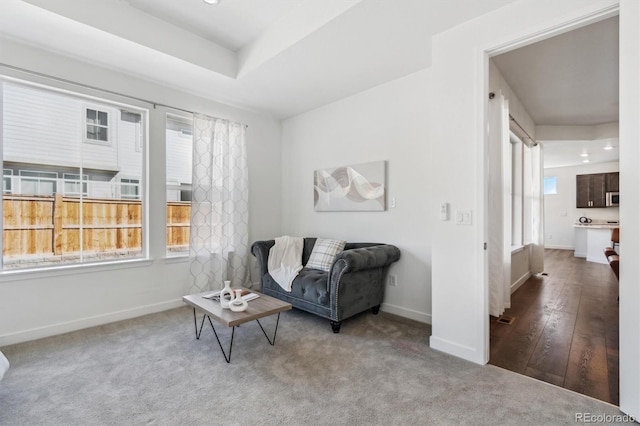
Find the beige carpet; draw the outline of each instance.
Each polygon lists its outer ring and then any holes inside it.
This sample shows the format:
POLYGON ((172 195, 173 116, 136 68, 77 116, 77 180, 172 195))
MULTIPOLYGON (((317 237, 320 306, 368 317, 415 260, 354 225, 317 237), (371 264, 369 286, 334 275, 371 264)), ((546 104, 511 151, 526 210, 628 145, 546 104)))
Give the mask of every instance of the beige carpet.
MULTIPOLYGON (((617 407, 492 366, 479 366, 430 349, 428 343, 429 327, 384 314, 376 316, 366 313, 344 322, 340 335, 333 334, 327 321, 296 310, 282 314, 275 347, 270 346, 256 323, 245 324, 236 330, 231 363, 225 363, 209 324, 203 331, 201 340, 195 340, 192 311, 187 307, 23 344, 1 348, 12 364, 0 386, 0 425, 399 425, 507 425, 576 424, 576 414, 621 415, 617 407)), ((230 330, 220 328, 223 345, 227 348, 230 330)), ((275 317, 263 321, 269 334, 275 323, 275 317)))

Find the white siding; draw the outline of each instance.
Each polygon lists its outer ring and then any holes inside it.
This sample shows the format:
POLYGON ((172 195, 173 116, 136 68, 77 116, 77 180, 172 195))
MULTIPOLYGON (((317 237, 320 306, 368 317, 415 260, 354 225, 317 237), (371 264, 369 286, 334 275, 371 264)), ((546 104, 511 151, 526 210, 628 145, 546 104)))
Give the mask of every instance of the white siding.
POLYGON ((119 170, 118 161, 118 110, 111 107, 100 106, 109 112, 111 139, 110 144, 84 143, 84 107, 93 105, 80 99, 44 90, 7 83, 3 83, 4 123, 3 161, 10 161, 68 167, 81 167, 115 171, 119 170))
POLYGON ((142 169, 142 156, 141 123, 134 123, 120 120, 120 111, 117 112, 118 124, 117 134, 118 160, 120 173, 120 177, 141 179, 142 169))
POLYGON ((78 167, 80 166, 80 154, 79 145, 82 132, 82 113, 80 103, 74 99, 49 92, 4 83, 3 88, 4 119, 3 138, 3 149, 4 161, 8 161, 78 167))
POLYGON ((167 177, 166 175, 167 182, 174 183, 183 183, 190 184, 192 177, 192 136, 183 134, 181 131, 167 129, 167 137, 167 177))

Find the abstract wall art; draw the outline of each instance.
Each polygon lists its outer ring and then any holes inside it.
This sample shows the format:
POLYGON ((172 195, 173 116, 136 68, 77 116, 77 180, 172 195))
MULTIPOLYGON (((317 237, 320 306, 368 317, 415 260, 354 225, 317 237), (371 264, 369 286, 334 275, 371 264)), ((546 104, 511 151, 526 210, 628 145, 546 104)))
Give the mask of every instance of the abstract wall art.
POLYGON ((384 211, 386 206, 385 199, 386 167, 386 161, 377 161, 366 163, 326 169, 322 169, 314 171, 314 205, 315 211, 384 211))

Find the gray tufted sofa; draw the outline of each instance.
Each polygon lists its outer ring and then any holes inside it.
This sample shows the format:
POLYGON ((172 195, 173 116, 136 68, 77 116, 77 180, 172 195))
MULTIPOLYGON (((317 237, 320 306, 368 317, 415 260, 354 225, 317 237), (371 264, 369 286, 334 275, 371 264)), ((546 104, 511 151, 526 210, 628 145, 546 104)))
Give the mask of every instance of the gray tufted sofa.
MULTIPOLYGON (((313 313, 330 320, 334 333, 339 333, 342 320, 371 308, 374 314, 377 314, 383 299, 386 273, 390 264, 400 259, 400 250, 392 245, 372 243, 347 243, 344 250, 337 256, 328 272, 315 269, 303 268, 293 282, 291 293, 284 291, 267 271, 269 249, 275 244, 274 240, 254 242, 251 249, 258 261, 261 280, 261 291, 265 294, 275 297, 290 303, 296 308, 313 313)), ((304 245, 302 257, 302 265, 306 265, 317 238, 304 238, 304 245)))

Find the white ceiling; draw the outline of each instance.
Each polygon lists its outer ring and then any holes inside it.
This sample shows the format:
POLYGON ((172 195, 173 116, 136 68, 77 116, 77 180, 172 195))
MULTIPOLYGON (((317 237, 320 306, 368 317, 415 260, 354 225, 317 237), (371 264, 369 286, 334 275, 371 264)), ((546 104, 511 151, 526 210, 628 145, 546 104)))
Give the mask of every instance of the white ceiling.
POLYGON ((303 0, 224 0, 217 5, 209 5, 200 0, 163 1, 153 0, 125 0, 131 6, 181 28, 233 51, 237 51, 254 41, 276 21, 297 6, 303 3, 303 0))
MULTIPOLYGON (((619 104, 619 59, 618 38, 619 26, 618 17, 613 17, 524 47, 492 58, 494 62, 537 126, 579 126, 596 128, 600 124, 618 122, 619 104)), ((619 156, 617 135, 598 136, 595 131, 593 138, 543 139, 545 150, 545 167, 569 166, 583 164, 584 157, 579 155, 587 151, 591 163, 618 161, 619 156), (606 145, 616 146, 611 150, 603 150, 606 145)))
POLYGON ((215 6, 206 5, 199 0, 5 0, 0 2, 0 36, 53 51, 197 95, 280 118, 290 117, 428 67, 431 62, 431 36, 458 24, 505 5, 515 0, 226 0, 215 6))
MULTIPOLYGON (((201 0, 1 0, 0 5, 0 36, 53 51, 214 100, 280 118, 296 115, 430 66, 432 35, 514 1, 509 0, 224 0, 218 5, 207 5, 201 0)), ((589 126, 618 120, 618 19, 613 18, 494 57, 496 64, 537 125, 576 125, 589 126)), ((604 151, 601 147, 612 141, 609 135, 605 138, 548 138, 544 140, 547 167, 581 164, 580 152, 590 151, 592 162, 616 161, 618 150, 604 151)))

